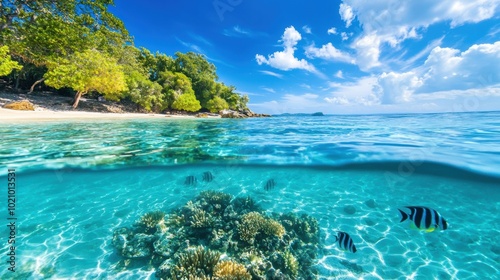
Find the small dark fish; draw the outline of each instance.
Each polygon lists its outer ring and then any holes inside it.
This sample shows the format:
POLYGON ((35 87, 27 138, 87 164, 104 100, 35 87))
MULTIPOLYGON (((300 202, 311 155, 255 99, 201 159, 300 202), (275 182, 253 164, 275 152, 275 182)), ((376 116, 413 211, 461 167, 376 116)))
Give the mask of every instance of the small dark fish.
POLYGON ((214 177, 212 173, 208 171, 206 172, 204 172, 203 175, 203 181, 208 182, 209 182, 213 181, 214 177))
POLYGON ((342 250, 349 251, 353 253, 355 253, 357 250, 351 238, 348 233, 342 232, 338 232, 335 242, 337 242, 338 240, 339 246, 342 250))
POLYGON ((268 191, 272 189, 276 186, 276 183, 274 179, 269 179, 266 183, 264 187, 266 191, 268 191))
POLYGON ((410 214, 398 208, 402 216, 400 223, 408 219, 412 221, 411 226, 416 229, 423 230, 427 232, 431 232, 438 228, 442 230, 446 230, 448 226, 446 220, 435 210, 427 207, 417 206, 404 206, 410 210, 410 214))
POLYGON ((187 176, 185 181, 185 185, 188 186, 192 186, 196 185, 197 181, 196 177, 192 175, 188 176, 187 176))

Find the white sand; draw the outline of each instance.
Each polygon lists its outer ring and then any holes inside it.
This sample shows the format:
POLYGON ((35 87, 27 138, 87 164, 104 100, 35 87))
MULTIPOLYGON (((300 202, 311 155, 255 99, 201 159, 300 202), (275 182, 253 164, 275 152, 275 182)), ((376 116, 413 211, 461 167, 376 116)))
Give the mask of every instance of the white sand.
POLYGON ((54 111, 48 110, 26 111, 22 111, 0 108, 0 122, 21 120, 22 121, 40 121, 49 120, 80 119, 133 119, 154 118, 156 119, 161 118, 194 119, 194 116, 176 115, 152 114, 128 113, 102 113, 94 112, 72 111, 54 111))

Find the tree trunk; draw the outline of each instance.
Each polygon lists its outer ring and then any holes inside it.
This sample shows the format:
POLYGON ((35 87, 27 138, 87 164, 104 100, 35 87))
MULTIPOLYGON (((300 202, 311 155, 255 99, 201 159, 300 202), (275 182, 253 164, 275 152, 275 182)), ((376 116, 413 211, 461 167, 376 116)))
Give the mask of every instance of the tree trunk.
POLYGON ((44 81, 46 79, 44 78, 41 79, 36 81, 31 87, 29 92, 27 93, 29 94, 33 92, 36 85, 44 81))
POLYGON ((73 109, 76 109, 80 100, 81 96, 82 96, 82 92, 78 91, 75 95, 74 100, 73 106, 72 104, 73 109))
POLYGON ((20 73, 17 75, 15 85, 15 89, 16 91, 19 90, 19 86, 21 74, 21 70, 20 73))

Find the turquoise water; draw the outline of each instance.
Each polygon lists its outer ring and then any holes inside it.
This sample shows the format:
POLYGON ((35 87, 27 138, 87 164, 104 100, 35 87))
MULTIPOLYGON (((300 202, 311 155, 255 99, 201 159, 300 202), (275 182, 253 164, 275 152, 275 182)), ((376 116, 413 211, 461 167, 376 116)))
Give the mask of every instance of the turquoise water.
MULTIPOLYGON (((25 123, 0 123, 0 161, 2 167, 0 181, 7 185, 7 168, 15 168, 17 177, 17 272, 13 275, 4 264, 0 273, 3 280, 15 276, 19 279, 154 279, 154 268, 145 265, 120 271, 117 266, 120 259, 110 242, 114 229, 134 223, 144 213, 156 210, 168 211, 180 207, 204 190, 224 191, 237 197, 251 196, 269 213, 295 212, 309 214, 319 221, 323 247, 316 264, 319 279, 489 279, 499 274, 500 255, 498 214, 500 209, 500 112, 482 113, 373 116, 281 117, 266 119, 232 120, 196 120, 84 121, 25 123), (408 222, 401 223, 397 208, 407 205, 424 205, 438 210, 449 223, 448 230, 425 233, 411 229, 408 222), (336 230, 351 234, 358 250, 355 254, 340 250, 335 243, 336 230), (203 182, 200 176, 208 170, 216 177, 211 183, 203 182), (185 186, 185 178, 192 175, 198 178, 197 186, 185 186), (266 191, 264 186, 270 177, 276 181, 274 189, 266 191)), ((9 251, 5 241, 2 251, 9 251)), ((3 205, 5 220, 8 211, 3 205)))

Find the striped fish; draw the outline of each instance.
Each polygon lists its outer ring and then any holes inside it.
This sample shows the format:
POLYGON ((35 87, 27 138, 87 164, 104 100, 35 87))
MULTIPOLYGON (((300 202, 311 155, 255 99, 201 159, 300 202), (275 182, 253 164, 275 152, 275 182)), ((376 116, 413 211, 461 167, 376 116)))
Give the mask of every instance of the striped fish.
POLYGON ((338 232, 335 242, 337 242, 338 240, 339 246, 342 250, 349 251, 353 253, 355 253, 357 250, 355 246, 351 237, 347 233, 343 232, 338 232))
POLYGON ((411 227, 425 231, 427 232, 431 232, 438 228, 442 230, 446 230, 448 226, 446 220, 435 210, 427 207, 417 206, 404 206, 410 210, 410 214, 398 208, 402 216, 400 223, 408 219, 412 221, 411 227))
POLYGON ((272 189, 276 186, 276 183, 274 179, 269 179, 266 183, 264 187, 265 190, 268 191, 272 189))
POLYGON ((204 172, 203 175, 203 181, 208 182, 209 182, 213 181, 214 177, 212 173, 208 171, 206 172, 204 172))
POLYGON ((196 177, 192 175, 186 177, 184 185, 185 184, 187 186, 192 186, 196 185, 197 181, 196 177))

